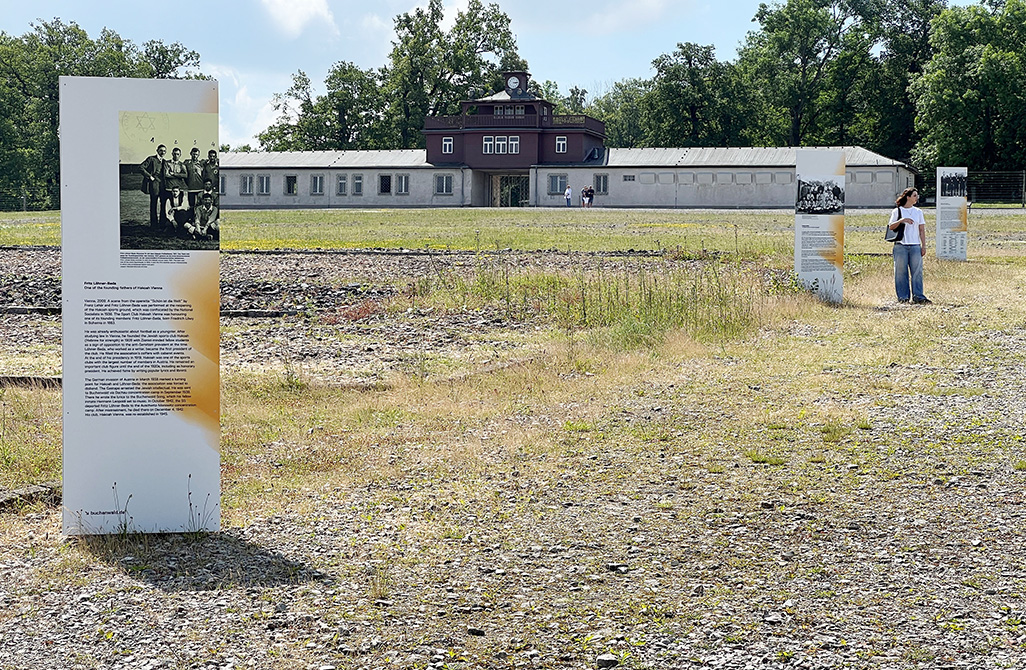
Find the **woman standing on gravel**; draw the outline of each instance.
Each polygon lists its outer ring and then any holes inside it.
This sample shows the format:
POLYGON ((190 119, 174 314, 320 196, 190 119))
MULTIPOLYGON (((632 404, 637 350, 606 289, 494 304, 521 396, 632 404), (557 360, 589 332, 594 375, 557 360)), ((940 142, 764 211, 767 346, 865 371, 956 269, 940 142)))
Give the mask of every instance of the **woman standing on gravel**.
POLYGON ((897 207, 892 211, 888 227, 893 231, 904 225, 904 230, 900 240, 894 243, 893 251, 895 286, 898 302, 903 303, 928 304, 932 302, 924 295, 923 284, 923 259, 926 254, 925 219, 921 210, 916 205, 920 196, 915 188, 906 188, 896 202, 897 207))

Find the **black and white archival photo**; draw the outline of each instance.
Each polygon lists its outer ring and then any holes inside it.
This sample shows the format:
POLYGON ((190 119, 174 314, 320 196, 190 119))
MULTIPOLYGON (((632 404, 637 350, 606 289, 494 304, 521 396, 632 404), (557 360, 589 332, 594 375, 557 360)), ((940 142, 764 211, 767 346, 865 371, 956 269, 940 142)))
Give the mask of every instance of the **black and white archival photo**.
POLYGON ((966 197, 968 192, 967 184, 968 180, 968 176, 963 168, 957 171, 941 171, 939 177, 939 195, 942 197, 966 197))
POLYGON ((126 111, 120 113, 120 225, 121 249, 174 250, 219 250, 220 212, 220 184, 217 127, 211 124, 210 114, 164 113, 126 111))
POLYGON ((844 210, 844 186, 837 183, 833 177, 825 178, 806 177, 799 175, 796 201, 795 206, 796 212, 802 214, 842 214, 844 210))

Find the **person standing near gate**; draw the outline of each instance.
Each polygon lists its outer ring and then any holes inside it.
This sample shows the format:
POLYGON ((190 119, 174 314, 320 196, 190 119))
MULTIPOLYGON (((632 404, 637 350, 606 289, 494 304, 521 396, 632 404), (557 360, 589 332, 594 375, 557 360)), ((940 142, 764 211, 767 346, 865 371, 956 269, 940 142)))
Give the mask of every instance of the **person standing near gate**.
POLYGON ((564 194, 565 199, 567 208, 572 206, 572 194, 573 194, 571 186, 567 184, 564 194))

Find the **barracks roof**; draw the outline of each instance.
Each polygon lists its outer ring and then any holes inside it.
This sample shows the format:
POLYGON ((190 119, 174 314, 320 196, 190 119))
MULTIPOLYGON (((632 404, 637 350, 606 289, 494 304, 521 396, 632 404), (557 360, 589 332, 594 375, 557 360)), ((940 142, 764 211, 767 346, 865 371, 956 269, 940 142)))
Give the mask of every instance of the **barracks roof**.
MULTIPOLYGON (((593 166, 630 168, 659 167, 697 168, 702 167, 770 167, 793 168, 795 164, 795 147, 714 147, 710 148, 606 148, 598 158, 588 161, 558 164, 562 166, 589 167, 593 166)), ((426 162, 426 151, 422 149, 364 150, 295 152, 227 152, 221 155, 221 167, 231 169, 347 169, 362 168, 403 169, 440 167, 426 162)), ((857 146, 842 147, 801 147, 805 149, 842 149, 846 155, 846 167, 902 167, 903 163, 857 146)))
MULTIPOLYGON (((611 167, 756 167, 794 167, 796 148, 792 147, 698 147, 694 148, 607 148, 601 164, 611 167)), ((896 167, 904 165, 901 161, 891 159, 858 146, 840 147, 802 147, 802 149, 840 149, 844 151, 847 166, 879 166, 896 167)))
POLYGON ((422 149, 406 149, 404 150, 372 150, 280 152, 227 152, 221 155, 220 166, 224 168, 241 169, 334 169, 359 168, 402 168, 433 167, 426 160, 426 152, 422 149))

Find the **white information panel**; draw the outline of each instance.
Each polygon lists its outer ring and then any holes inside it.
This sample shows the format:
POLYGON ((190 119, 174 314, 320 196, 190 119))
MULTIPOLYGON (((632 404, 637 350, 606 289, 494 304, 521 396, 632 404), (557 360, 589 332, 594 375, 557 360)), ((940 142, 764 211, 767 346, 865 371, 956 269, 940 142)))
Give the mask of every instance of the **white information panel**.
POLYGON ((801 282, 827 302, 840 303, 843 297, 844 216, 845 180, 845 157, 842 150, 796 150, 796 166, 797 188, 795 204, 795 272, 801 282))
POLYGON ((218 88, 214 81, 61 77, 60 82, 63 368, 63 531, 65 535, 216 530, 220 527, 219 341, 218 88))
POLYGON ((937 192, 936 229, 936 254, 939 259, 967 261, 968 213, 967 187, 968 170, 964 167, 937 167, 937 192))

